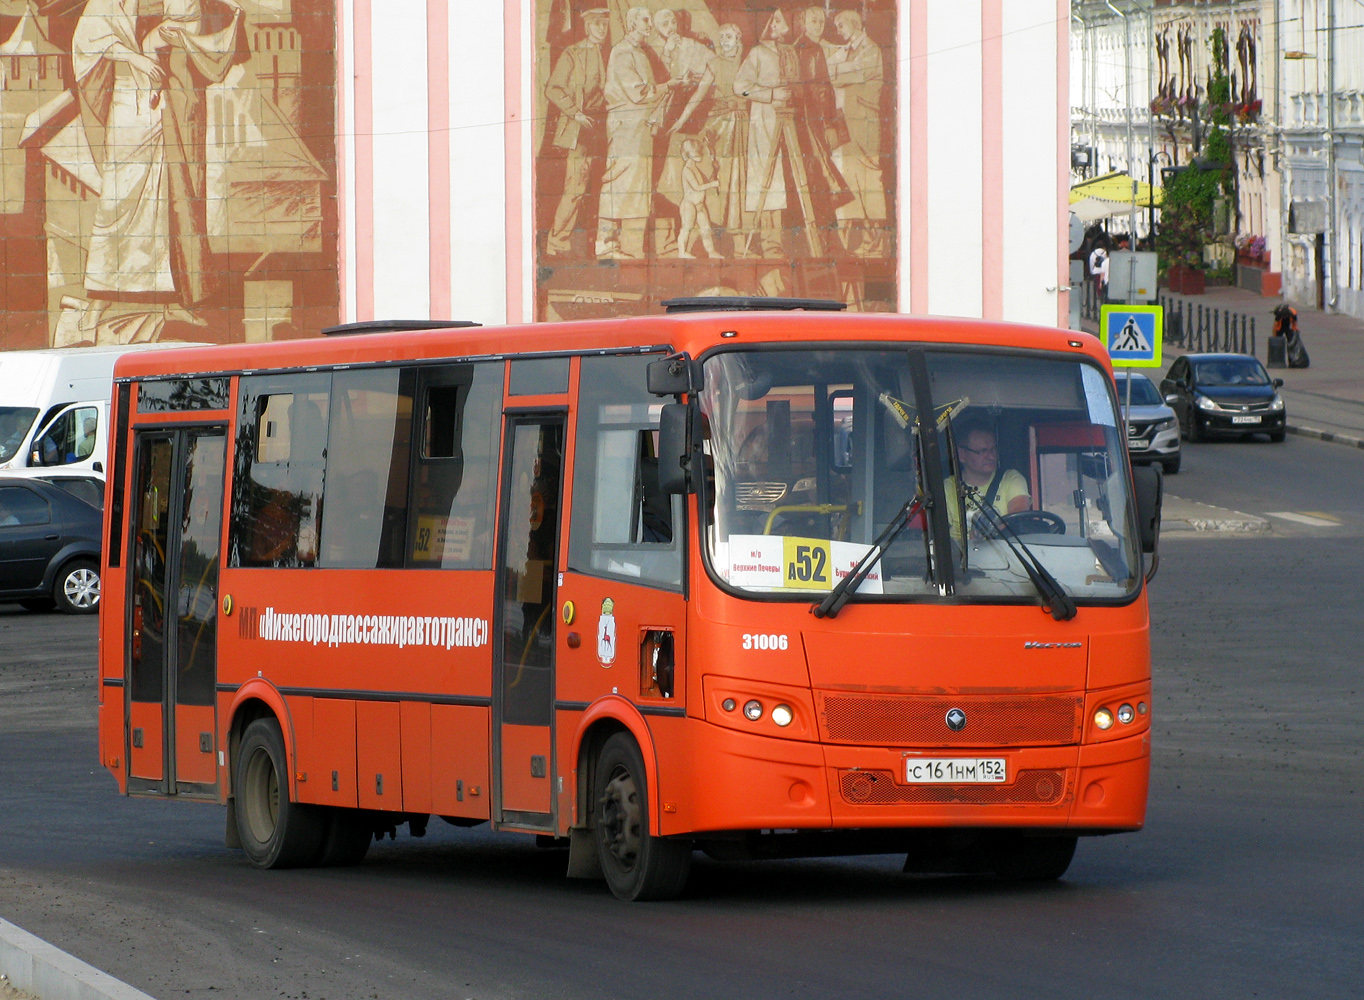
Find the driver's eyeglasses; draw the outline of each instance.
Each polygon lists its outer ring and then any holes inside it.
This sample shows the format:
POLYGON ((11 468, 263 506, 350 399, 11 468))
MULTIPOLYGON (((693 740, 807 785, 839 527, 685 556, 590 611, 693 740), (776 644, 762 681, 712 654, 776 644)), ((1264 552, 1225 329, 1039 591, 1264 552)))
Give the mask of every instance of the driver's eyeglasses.
POLYGON ((990 445, 979 448, 972 448, 962 445, 958 447, 960 451, 970 453, 976 455, 998 454, 998 450, 996 445, 990 445))

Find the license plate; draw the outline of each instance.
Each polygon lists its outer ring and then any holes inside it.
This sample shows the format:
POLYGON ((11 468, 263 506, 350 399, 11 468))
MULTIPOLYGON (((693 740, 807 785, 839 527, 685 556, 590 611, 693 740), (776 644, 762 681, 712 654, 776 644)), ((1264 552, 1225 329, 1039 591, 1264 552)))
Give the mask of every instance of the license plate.
POLYGON ((1232 416, 1232 424, 1257 424, 1261 422, 1261 417, 1257 415, 1248 415, 1244 416, 1232 416))
POLYGON ((911 784, 948 783, 958 784, 973 783, 1004 783, 1007 779, 1005 758, 906 758, 906 783, 911 784))

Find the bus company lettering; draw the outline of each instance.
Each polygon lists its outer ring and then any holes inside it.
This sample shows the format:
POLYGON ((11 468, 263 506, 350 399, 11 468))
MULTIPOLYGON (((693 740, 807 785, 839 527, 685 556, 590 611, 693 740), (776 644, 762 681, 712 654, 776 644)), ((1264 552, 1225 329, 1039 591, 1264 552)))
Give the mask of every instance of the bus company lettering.
POLYGON ((258 618, 258 638, 271 641, 300 642, 316 645, 371 644, 396 646, 402 648, 409 646, 458 647, 479 647, 489 644, 489 624, 486 619, 471 617, 281 613, 268 606, 258 618))

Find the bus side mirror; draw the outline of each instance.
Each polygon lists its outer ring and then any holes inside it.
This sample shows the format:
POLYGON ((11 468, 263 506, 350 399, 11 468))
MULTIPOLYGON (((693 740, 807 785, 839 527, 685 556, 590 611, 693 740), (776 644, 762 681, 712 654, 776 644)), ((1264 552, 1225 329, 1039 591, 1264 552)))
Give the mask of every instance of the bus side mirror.
POLYGON ((646 383, 648 391, 652 394, 662 396, 670 395, 679 396, 684 393, 694 393, 702 389, 702 378, 699 363, 695 362, 684 352, 648 364, 646 371, 646 383))
MULTIPOLYGON (((1137 512, 1139 536, 1142 552, 1153 555, 1157 553, 1161 521, 1163 497, 1163 480, 1160 467, 1153 466, 1137 466, 1133 468, 1134 498, 1137 512)), ((1147 578, 1153 577, 1158 560, 1153 560, 1152 568, 1147 578)))
POLYGON ((694 491, 690 476, 691 452, 690 437, 688 433, 691 416, 691 408, 688 404, 672 403, 663 405, 660 412, 658 458, 658 479, 660 491, 665 495, 686 494, 694 491))

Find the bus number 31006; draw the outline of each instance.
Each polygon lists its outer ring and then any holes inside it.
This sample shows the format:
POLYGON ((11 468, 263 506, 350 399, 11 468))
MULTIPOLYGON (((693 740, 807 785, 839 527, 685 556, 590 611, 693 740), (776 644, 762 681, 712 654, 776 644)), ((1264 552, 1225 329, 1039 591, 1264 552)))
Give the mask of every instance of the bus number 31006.
POLYGON ((788 636, 783 634, 745 633, 742 638, 743 650, 787 650, 789 642, 788 636))

